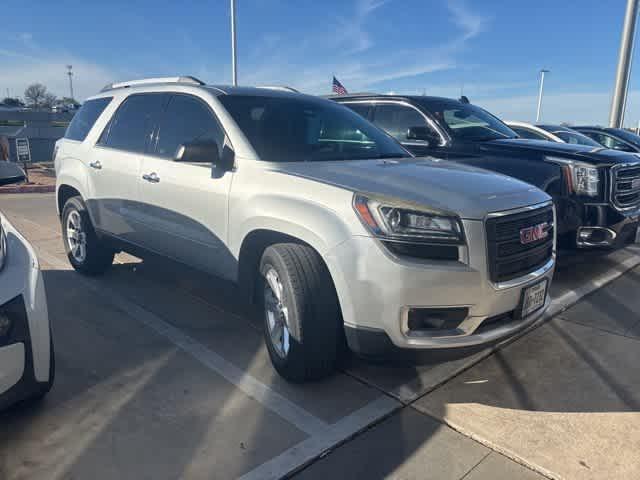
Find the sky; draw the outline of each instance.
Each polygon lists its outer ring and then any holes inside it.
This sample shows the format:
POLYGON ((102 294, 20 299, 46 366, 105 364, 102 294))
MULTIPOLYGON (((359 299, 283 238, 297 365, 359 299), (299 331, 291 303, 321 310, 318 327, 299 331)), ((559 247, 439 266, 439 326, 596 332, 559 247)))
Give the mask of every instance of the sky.
MULTIPOLYGON (((459 97, 462 92, 476 104, 507 120, 534 121, 540 68, 552 70, 546 77, 542 119, 547 122, 607 124, 626 0, 569 0, 237 0, 238 62, 238 83, 246 85, 288 85, 310 94, 329 94, 333 74, 351 91, 388 92, 459 97)), ((1 11, 0 48, 0 97, 21 95, 28 84, 40 81, 57 96, 68 96, 69 88, 65 65, 73 64, 75 97, 81 100, 98 92, 108 82, 155 76, 193 75, 211 84, 231 83, 229 0, 159 2, 155 0, 97 2, 88 0, 4 1, 1 11)), ((640 76, 632 74, 625 123, 635 127, 640 120, 640 76)))

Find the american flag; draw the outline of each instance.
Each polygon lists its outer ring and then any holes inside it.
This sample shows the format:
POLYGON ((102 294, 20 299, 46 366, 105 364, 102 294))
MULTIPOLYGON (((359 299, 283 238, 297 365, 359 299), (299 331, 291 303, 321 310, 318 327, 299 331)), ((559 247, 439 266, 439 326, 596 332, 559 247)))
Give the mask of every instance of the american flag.
POLYGON ((348 93, 345 87, 339 82, 335 76, 333 78, 332 91, 337 94, 340 95, 347 95, 348 93))

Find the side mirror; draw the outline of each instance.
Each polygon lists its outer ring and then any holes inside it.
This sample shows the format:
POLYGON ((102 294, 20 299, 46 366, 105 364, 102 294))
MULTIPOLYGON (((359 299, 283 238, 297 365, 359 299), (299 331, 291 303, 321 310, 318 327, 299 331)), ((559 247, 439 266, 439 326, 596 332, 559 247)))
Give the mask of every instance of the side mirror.
POLYGON ((407 132, 407 140, 416 140, 425 141, 431 144, 435 144, 439 143, 439 137, 429 128, 425 126, 417 126, 413 127, 410 127, 407 132))
POLYGON ((174 161, 188 163, 209 163, 218 170, 224 172, 233 170, 235 162, 234 156, 234 152, 225 145, 222 156, 220 154, 218 144, 214 141, 197 141, 180 145, 177 150, 174 161))
POLYGON ((17 164, 7 161, 0 161, 0 186, 12 184, 21 182, 25 180, 26 176, 23 170, 17 164))

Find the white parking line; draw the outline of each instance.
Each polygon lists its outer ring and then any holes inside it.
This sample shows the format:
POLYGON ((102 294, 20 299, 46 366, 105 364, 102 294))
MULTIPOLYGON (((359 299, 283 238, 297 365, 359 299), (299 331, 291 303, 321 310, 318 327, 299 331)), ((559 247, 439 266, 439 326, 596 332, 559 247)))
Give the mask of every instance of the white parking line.
MULTIPOLYGON (((201 363, 221 376, 268 409, 274 412, 300 430, 309 435, 314 435, 324 432, 329 426, 326 422, 316 417, 288 399, 226 360, 216 353, 151 312, 130 300, 91 279, 78 275, 78 280, 98 295, 150 328, 190 355, 201 363)), ((36 246, 39 256, 53 267, 63 269, 70 269, 70 265, 46 251, 36 246)))
POLYGON ((336 445, 347 440, 372 423, 390 414, 401 407, 401 403, 389 397, 383 395, 362 408, 345 417, 320 434, 303 441, 240 477, 239 480, 264 480, 279 479, 301 468, 336 445))
MULTIPOLYGON (((78 275, 78 280, 92 291, 153 330, 234 385, 243 392, 299 429, 310 436, 306 439, 242 476, 242 480, 254 480, 279 479, 302 467, 334 446, 347 440, 372 423, 388 415, 402 407, 401 403, 385 395, 381 395, 363 407, 333 424, 329 424, 316 417, 229 362, 219 355, 141 306, 91 279, 78 275)), ((71 270, 70 264, 35 244, 39 257, 53 267, 63 270, 71 270)))

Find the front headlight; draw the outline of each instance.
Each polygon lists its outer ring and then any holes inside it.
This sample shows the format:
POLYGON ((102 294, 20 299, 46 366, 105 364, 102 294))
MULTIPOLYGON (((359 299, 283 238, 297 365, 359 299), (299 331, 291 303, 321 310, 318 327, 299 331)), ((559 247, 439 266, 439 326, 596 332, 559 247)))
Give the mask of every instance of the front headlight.
POLYGON ((4 267, 6 262, 7 252, 7 240, 6 235, 1 223, 0 224, 0 272, 4 267))
POLYGON ((464 235, 462 226, 459 219, 454 216, 447 215, 418 206, 413 206, 399 202, 375 199, 357 193, 354 197, 354 209, 365 226, 377 237, 387 241, 394 241, 415 243, 460 245, 464 243, 464 235))
POLYGON ((576 164, 573 165, 568 165, 572 178, 573 188, 574 192, 580 195, 593 196, 598 196, 599 176, 599 172, 597 168, 576 164))
POLYGON ((546 160, 563 165, 563 169, 566 179, 568 189, 570 193, 594 197, 598 195, 600 179, 599 171, 596 167, 567 159, 557 157, 547 156, 546 160))

